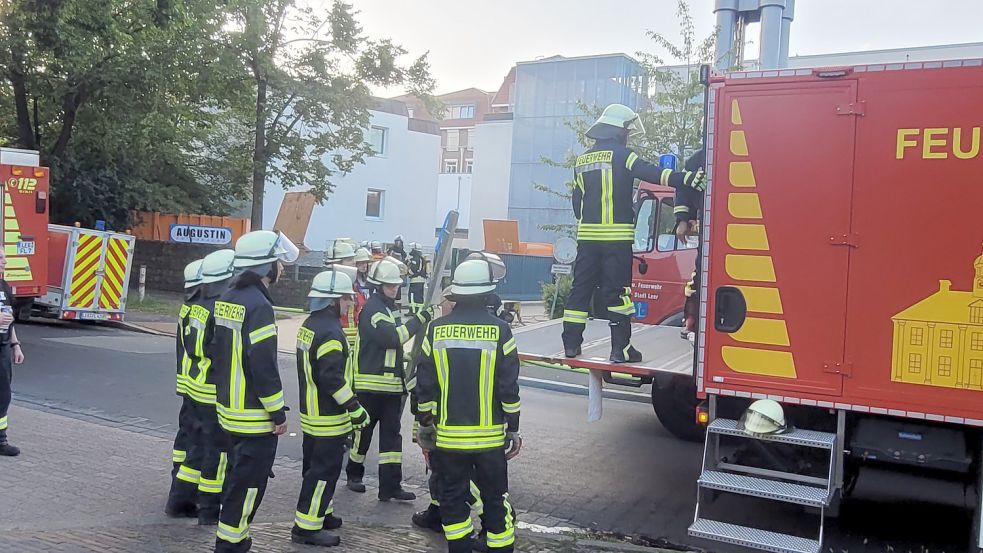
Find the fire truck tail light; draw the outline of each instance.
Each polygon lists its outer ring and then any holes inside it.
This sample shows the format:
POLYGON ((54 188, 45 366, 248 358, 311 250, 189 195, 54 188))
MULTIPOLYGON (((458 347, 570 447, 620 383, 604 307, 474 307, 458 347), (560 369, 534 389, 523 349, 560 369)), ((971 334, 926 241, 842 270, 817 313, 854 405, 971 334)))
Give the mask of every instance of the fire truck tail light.
POLYGON ((34 171, 34 177, 43 177, 45 174, 43 169, 37 168, 34 171))
POLYGON ((12 170, 12 174, 15 176, 19 176, 23 175, 23 168, 19 167, 13 167, 12 170))
POLYGON ((67 320, 74 320, 76 317, 76 313, 73 311, 65 311, 63 315, 63 318, 67 320))

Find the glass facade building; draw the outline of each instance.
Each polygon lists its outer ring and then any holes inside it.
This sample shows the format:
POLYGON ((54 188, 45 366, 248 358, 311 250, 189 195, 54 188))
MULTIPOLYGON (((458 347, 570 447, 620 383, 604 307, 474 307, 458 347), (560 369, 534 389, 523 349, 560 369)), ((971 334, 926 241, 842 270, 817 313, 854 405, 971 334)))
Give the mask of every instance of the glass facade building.
POLYGON ((553 167, 543 162, 544 158, 560 161, 582 149, 574 133, 566 124, 570 120, 586 117, 577 103, 602 106, 612 103, 622 103, 636 110, 645 109, 648 83, 645 71, 635 60, 623 54, 575 58, 551 58, 518 64, 516 77, 509 205, 509 218, 518 221, 520 240, 530 242, 554 242, 559 236, 556 232, 543 230, 540 225, 574 224, 570 201, 535 189, 534 184, 546 185, 559 192, 567 192, 565 184, 571 177, 571 170, 563 167, 553 167))

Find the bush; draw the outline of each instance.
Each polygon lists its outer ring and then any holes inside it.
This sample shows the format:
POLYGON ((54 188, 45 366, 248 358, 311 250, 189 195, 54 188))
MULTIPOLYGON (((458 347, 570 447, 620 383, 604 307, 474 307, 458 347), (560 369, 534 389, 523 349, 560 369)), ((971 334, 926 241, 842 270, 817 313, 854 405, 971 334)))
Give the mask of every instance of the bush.
POLYGON ((541 282, 542 296, 547 315, 553 318, 558 318, 562 317, 568 297, 570 293, 572 284, 572 275, 557 275, 555 282, 541 282), (554 296, 556 292, 556 301, 555 310, 553 304, 554 296))

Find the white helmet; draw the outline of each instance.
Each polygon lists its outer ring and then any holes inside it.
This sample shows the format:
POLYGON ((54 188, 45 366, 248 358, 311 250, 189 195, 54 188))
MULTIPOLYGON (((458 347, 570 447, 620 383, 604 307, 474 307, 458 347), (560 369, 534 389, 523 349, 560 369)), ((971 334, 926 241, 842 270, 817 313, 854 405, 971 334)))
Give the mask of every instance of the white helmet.
POLYGON ((473 252, 466 257, 466 260, 481 260, 488 263, 492 270, 492 277, 494 282, 497 283, 506 276, 506 266, 503 260, 497 254, 480 251, 478 252, 473 252))
POLYGON ((399 266, 388 258, 373 263, 370 268, 368 274, 368 281, 372 284, 379 285, 386 284, 393 285, 402 284, 403 281, 400 272, 399 266))
POLYGON ((239 238, 235 245, 235 259, 234 264, 235 268, 242 268, 255 267, 279 261, 289 264, 295 262, 299 256, 299 249, 281 232, 276 232, 268 230, 251 231, 239 238))
POLYGON ((469 259, 461 263, 454 271, 452 282, 451 291, 454 296, 463 296, 487 294, 493 291, 496 287, 492 266, 488 261, 481 259, 469 259))
POLYGON ((353 247, 350 243, 337 239, 332 241, 325 253, 325 263, 338 263, 355 257, 355 252, 353 247))
POLYGON ((422 247, 420 243, 418 242, 412 242, 410 245, 410 249, 412 253, 412 251, 416 251, 422 253, 422 247))
POLYGON ((408 266, 400 260, 394 257, 387 255, 383 259, 390 262, 394 264, 398 267, 400 276, 405 277, 408 273, 408 266))
POLYGON ((752 435, 780 434, 789 430, 782 406, 778 402, 768 399, 760 399, 751 404, 742 416, 737 427, 752 435))
POLYGON ((184 289, 190 289, 203 283, 202 278, 202 268, 203 260, 199 259, 187 264, 184 270, 184 289))
POLYGON ((208 254, 202 261, 202 284, 209 284, 219 282, 231 278, 234 272, 233 262, 234 264, 235 252, 231 249, 223 249, 208 254))
POLYGON ((318 273, 313 279, 311 289, 308 295, 309 298, 338 298, 344 295, 350 295, 354 294, 353 281, 345 271, 331 270, 318 273))
POLYGON ((645 129, 637 113, 630 108, 622 104, 610 104, 604 110, 601 115, 586 133, 587 137, 596 140, 614 138, 619 134, 622 129, 628 131, 630 135, 645 134, 645 129))
POLYGON ((396 236, 394 239, 394 243, 397 242, 403 242, 404 240, 402 235, 396 235, 396 236))
POLYGON ((371 249, 373 252, 377 250, 382 252, 383 247, 382 243, 379 241, 372 241, 371 244, 371 249))
POLYGON ((370 251, 364 247, 360 247, 355 251, 354 256, 354 260, 356 263, 363 262, 369 262, 373 260, 370 251))

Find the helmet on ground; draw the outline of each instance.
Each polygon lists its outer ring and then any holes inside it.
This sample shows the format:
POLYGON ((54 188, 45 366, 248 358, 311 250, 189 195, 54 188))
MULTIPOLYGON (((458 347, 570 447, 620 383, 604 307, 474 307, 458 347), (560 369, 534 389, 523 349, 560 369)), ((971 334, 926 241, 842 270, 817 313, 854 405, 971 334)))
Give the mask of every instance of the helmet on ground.
POLYGON ((360 247, 355 251, 354 256, 354 260, 356 263, 363 262, 368 262, 372 261, 372 256, 368 249, 364 247, 360 247))
POLYGON ((186 290, 202 284, 202 268, 203 260, 199 259, 187 264, 184 270, 184 287, 186 290))
POLYGON ((749 406, 742 416, 737 427, 752 435, 780 434, 789 430, 782 406, 778 402, 768 399, 762 399, 756 401, 749 406))
POLYGON ((371 266, 368 273, 368 280, 371 284, 380 285, 399 285, 403 282, 399 266, 388 258, 374 262, 371 266))
POLYGON ((486 294, 491 292, 495 289, 496 285, 491 264, 485 259, 469 259, 461 263, 454 271, 451 287, 451 293, 455 296, 469 296, 486 294))
POLYGON ((630 108, 622 104, 610 104, 604 110, 601 115, 586 133, 587 137, 597 140, 615 138, 623 131, 628 131, 629 135, 644 134, 645 129, 637 113, 630 108))
POLYGON ((223 249, 208 254, 202 261, 202 280, 204 284, 209 284, 218 282, 229 279, 233 276, 234 270, 235 251, 231 249, 223 249))
POLYGON ((325 255, 325 263, 338 263, 347 259, 351 259, 355 257, 355 250, 351 244, 340 239, 336 239, 330 243, 325 255))
POLYGON ((311 289, 307 296, 310 298, 310 309, 312 312, 322 310, 330 306, 334 303, 334 299, 354 294, 353 283, 352 279, 345 271, 335 270, 328 270, 317 274, 313 279, 311 289))
POLYGON ((491 268, 493 281, 496 283, 506 276, 506 266, 503 260, 498 255, 491 253, 480 251, 478 252, 473 252, 466 257, 466 260, 479 260, 487 262, 491 268))
POLYGON ((256 267, 278 261, 289 264, 295 262, 299 256, 299 249, 281 232, 276 232, 268 230, 260 230, 247 233, 238 239, 235 245, 235 258, 234 267, 239 268, 256 267))

